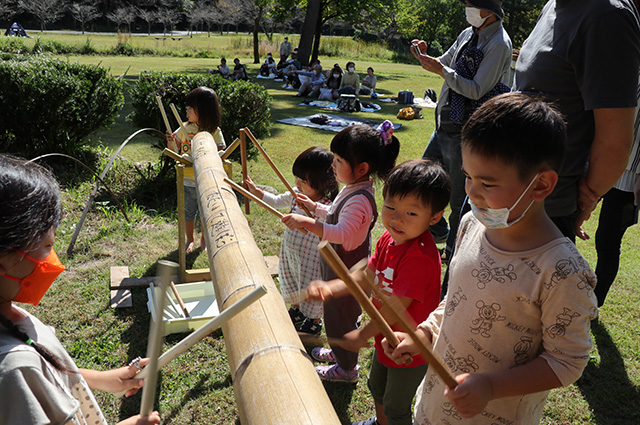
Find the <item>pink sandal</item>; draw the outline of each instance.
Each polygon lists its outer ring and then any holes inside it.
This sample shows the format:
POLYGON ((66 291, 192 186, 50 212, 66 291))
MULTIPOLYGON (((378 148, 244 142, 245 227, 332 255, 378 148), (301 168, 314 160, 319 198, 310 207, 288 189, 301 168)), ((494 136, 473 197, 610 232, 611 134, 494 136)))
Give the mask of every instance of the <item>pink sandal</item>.
POLYGON ((328 363, 336 363, 336 358, 332 350, 325 348, 321 347, 317 347, 312 349, 311 355, 316 361, 328 363))

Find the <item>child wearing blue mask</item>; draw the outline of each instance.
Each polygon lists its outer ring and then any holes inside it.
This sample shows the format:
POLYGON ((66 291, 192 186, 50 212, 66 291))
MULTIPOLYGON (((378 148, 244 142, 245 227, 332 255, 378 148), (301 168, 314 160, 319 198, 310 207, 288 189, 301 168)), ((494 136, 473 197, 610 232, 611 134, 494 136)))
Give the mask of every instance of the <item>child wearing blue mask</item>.
MULTIPOLYGON (((564 236, 545 213, 544 200, 554 189, 564 152, 565 127, 561 115, 542 101, 520 94, 511 93, 495 97, 483 104, 472 116, 462 130, 462 153, 465 188, 474 209, 461 220, 454 254, 450 266, 450 286, 446 297, 440 305, 417 329, 418 336, 443 359, 459 384, 455 389, 448 388, 433 370, 429 369, 418 392, 414 414, 418 425, 445 423, 453 419, 473 418, 465 423, 488 425, 495 422, 526 424, 538 424, 550 389, 571 384, 579 378, 588 361, 591 347, 590 321, 596 317, 595 276, 572 242, 564 236)), ((416 346, 406 333, 396 333, 401 342, 394 350, 384 341, 385 352, 400 363, 408 353, 417 354, 416 346)))
MULTIPOLYGON (((62 209, 59 189, 52 175, 42 167, 18 158, 0 154, 0 197, 3 201, 3 207, 0 211, 0 387, 4 393, 0 400, 0 423, 8 425, 54 424, 103 425, 107 423, 92 393, 92 388, 115 393, 125 391, 127 396, 134 394, 145 382, 134 377, 148 360, 142 359, 120 368, 108 371, 78 369, 51 329, 25 310, 15 305, 16 302, 37 305, 57 277, 64 269, 53 249, 53 245, 62 214, 62 209)), ((145 417, 136 416, 123 420, 120 425, 147 425, 161 423, 157 411, 145 417)))

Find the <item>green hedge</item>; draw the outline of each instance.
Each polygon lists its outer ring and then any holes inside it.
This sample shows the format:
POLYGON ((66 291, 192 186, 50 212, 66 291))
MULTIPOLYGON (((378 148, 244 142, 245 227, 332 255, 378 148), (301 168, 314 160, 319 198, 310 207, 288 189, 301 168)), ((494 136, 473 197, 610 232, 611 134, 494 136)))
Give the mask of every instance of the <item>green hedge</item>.
MULTIPOLYGON (((137 84, 131 89, 131 93, 134 110, 128 118, 141 127, 152 127, 164 130, 165 126, 161 116, 155 95, 161 96, 170 122, 174 131, 178 125, 169 108, 169 104, 173 103, 181 115, 182 119, 186 119, 184 98, 193 89, 202 86, 210 87, 215 90, 219 98, 222 109, 221 129, 229 145, 238 135, 241 128, 248 127, 257 138, 268 135, 271 124, 270 103, 272 99, 265 88, 257 84, 245 81, 228 81, 217 75, 144 72, 139 77, 137 84)), ((240 148, 232 156, 233 160, 239 158, 240 148)), ((257 152, 253 149, 249 149, 249 157, 253 157, 257 152)))
POLYGON ((67 153, 72 155, 80 151, 86 143, 84 139, 95 130, 111 124, 124 103, 123 90, 121 81, 109 75, 105 69, 96 66, 75 64, 47 58, 1 55, 0 60, 0 140, 0 151, 30 156, 53 152, 67 153))

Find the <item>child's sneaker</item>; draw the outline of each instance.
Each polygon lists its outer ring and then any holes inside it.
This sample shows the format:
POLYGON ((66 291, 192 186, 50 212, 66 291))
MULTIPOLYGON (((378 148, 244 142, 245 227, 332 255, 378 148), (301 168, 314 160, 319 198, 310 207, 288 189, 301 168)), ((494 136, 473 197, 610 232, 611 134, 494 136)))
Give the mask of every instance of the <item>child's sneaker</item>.
POLYGON ((288 311, 289 314, 295 328, 298 329, 302 324, 306 317, 297 307, 290 307, 288 311))
POLYGON ((358 381, 358 373, 359 367, 357 366, 352 370, 345 370, 337 364, 327 366, 316 366, 316 371, 319 377, 324 380, 334 382, 339 382, 354 383, 358 381))
POLYGON ((322 321, 316 323, 315 319, 310 318, 306 317, 298 329, 301 332, 313 335, 319 335, 322 329, 322 321))
POLYGON ((312 349, 311 356, 317 361, 321 362, 334 363, 337 361, 333 352, 331 349, 327 349, 323 347, 316 347, 312 349))
POLYGON ((379 425, 379 423, 376 416, 374 416, 362 421, 360 421, 352 423, 351 425, 379 425))

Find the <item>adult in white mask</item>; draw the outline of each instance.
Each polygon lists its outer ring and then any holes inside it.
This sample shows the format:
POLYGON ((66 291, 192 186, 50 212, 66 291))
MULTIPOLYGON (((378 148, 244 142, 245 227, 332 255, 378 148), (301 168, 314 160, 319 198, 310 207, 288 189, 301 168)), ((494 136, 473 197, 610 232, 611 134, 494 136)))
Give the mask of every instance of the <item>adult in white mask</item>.
POLYGON ((446 253, 442 256, 448 260, 455 242, 461 208, 465 197, 464 184, 464 176, 461 170, 461 162, 460 135, 463 125, 475 109, 492 96, 509 90, 509 68, 511 63, 512 47, 510 38, 503 27, 502 21, 504 13, 501 7, 502 0, 471 0, 462 2, 466 9, 466 18, 471 26, 462 31, 451 47, 440 57, 432 57, 427 54, 425 41, 412 41, 412 52, 425 70, 435 73, 444 79, 435 114, 436 128, 422 158, 441 162, 450 175, 452 185, 449 224, 443 219, 431 229, 436 240, 447 241, 446 253))
POLYGON ((360 90, 360 80, 359 76, 355 71, 355 62, 349 61, 346 65, 347 72, 343 75, 340 83, 339 92, 341 94, 358 94, 360 90))

